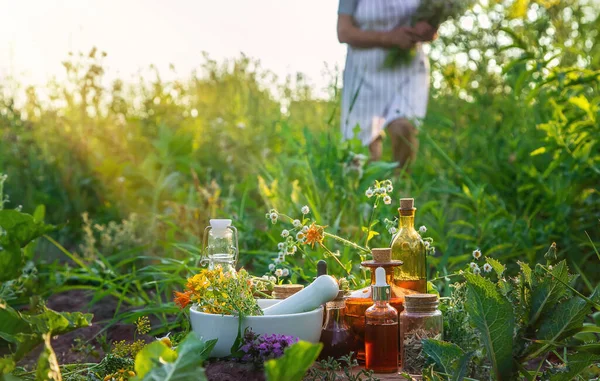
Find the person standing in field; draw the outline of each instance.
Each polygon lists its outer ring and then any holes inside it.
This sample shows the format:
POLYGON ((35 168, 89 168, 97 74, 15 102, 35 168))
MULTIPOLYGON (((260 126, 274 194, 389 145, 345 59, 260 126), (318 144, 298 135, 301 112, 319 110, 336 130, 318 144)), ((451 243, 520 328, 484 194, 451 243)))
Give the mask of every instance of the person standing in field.
POLYGON ((420 22, 411 28, 411 19, 419 4, 420 0, 339 0, 337 31, 339 42, 348 44, 348 49, 343 78, 341 127, 344 139, 354 138, 356 125, 361 129, 357 137, 369 148, 372 161, 380 160, 382 155, 382 135, 385 128, 391 139, 394 158, 401 168, 414 161, 418 147, 417 130, 411 121, 425 118, 429 93, 429 63, 421 47, 421 42, 434 40, 437 30, 426 22, 420 22), (416 55, 409 62, 391 67, 384 67, 384 62, 390 49, 396 47, 403 49, 416 48, 416 55))

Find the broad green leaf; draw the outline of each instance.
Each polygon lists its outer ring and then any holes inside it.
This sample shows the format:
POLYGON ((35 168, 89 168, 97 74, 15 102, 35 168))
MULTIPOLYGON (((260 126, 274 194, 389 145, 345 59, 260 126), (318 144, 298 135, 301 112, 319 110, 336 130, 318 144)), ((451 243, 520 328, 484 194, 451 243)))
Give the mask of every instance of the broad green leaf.
POLYGON ((51 346, 50 339, 51 335, 52 334, 48 333, 43 335, 44 347, 38 359, 37 365, 36 376, 36 381, 62 381, 62 378, 58 362, 55 354, 51 346))
MULTIPOLYGON (((540 340, 548 341, 554 343, 559 342, 563 339, 571 336, 571 331, 581 328, 586 317, 591 312, 591 305, 584 300, 577 298, 573 298, 566 301, 555 305, 551 313, 544 315, 540 322, 540 327, 537 336, 540 340)), ((549 344, 542 344, 534 343, 528 349, 526 359, 533 359, 552 349, 553 345, 549 344)))
POLYGON ((496 286, 489 280, 478 275, 466 273, 465 277, 467 281, 467 299, 465 306, 471 320, 481 335, 481 339, 486 349, 488 358, 492 364, 496 377, 500 381, 511 379, 513 372, 513 361, 512 357, 513 337, 515 322, 514 313, 511 303, 501 295, 496 286))
MULTIPOLYGON (((12 337, 18 333, 24 333, 31 332, 31 325, 26 321, 22 317, 20 313, 9 306, 4 302, 0 302, 0 334, 6 334, 12 337)), ((2 335, 1 337, 6 337, 2 335)))
POLYGON ((550 381, 568 381, 575 380, 577 376, 594 363, 600 361, 600 356, 588 353, 575 353, 571 355, 568 355, 568 365, 565 372, 552 375, 550 378, 550 381))
POLYGON ((498 277, 498 278, 502 278, 504 272, 506 268, 505 266, 495 259, 494 258, 486 257, 486 261, 490 264, 496 273, 498 277))
POLYGON ((463 350, 455 344, 433 339, 427 339, 423 341, 423 352, 432 359, 441 370, 446 374, 452 375, 451 378, 452 381, 460 381, 465 378, 468 364, 473 354, 473 353, 465 354, 463 350))
POLYGON ((42 313, 34 315, 23 315, 23 319, 32 325, 33 332, 41 333, 50 332, 54 335, 66 333, 78 328, 90 326, 94 314, 75 312, 71 313, 67 312, 58 312, 45 308, 42 313))
POLYGON ((0 210, 0 227, 5 229, 8 237, 11 241, 18 242, 21 248, 25 246, 34 239, 39 237, 55 229, 56 227, 39 222, 36 222, 33 216, 13 210, 7 210, 0 210))
POLYGON ((529 324, 535 325, 541 316, 548 311, 554 308, 558 301, 565 295, 566 287, 563 283, 568 282, 568 275, 566 263, 564 260, 554 266, 551 274, 563 282, 558 281, 552 277, 542 274, 539 268, 541 265, 537 264, 535 275, 532 280, 532 304, 530 314, 529 324))
POLYGON ((267 381, 302 381, 304 376, 319 354, 323 345, 322 343, 313 344, 305 341, 299 341, 286 349, 283 356, 277 359, 270 360, 264 363, 266 377, 267 381))
POLYGON ((14 370, 16 365, 14 360, 9 356, 8 355, 1 358, 0 359, 0 375, 4 375, 14 370))
POLYGON ((168 347, 167 345, 160 341, 156 341, 147 345, 139 352, 137 354, 135 358, 135 371, 138 377, 141 379, 156 366, 159 362, 173 362, 177 357, 177 353, 168 347))
POLYGON ((531 286, 532 282, 532 270, 528 264, 523 262, 518 261, 519 266, 521 267, 521 271, 524 277, 524 279, 527 285, 531 286))
MULTIPOLYGON (((202 365, 212 350, 217 340, 202 341, 193 333, 189 333, 177 348, 176 352, 161 350, 164 353, 159 357, 162 361, 159 362, 157 358, 151 359, 154 366, 145 373, 143 377, 139 375, 143 380, 162 381, 207 380, 202 365)), ((136 356, 136 373, 138 370, 138 356, 136 356)))
POLYGON ((0 282, 6 281, 17 278, 20 274, 25 262, 21 247, 16 243, 11 241, 7 242, 0 242, 0 246, 3 248, 0 251, 0 282))

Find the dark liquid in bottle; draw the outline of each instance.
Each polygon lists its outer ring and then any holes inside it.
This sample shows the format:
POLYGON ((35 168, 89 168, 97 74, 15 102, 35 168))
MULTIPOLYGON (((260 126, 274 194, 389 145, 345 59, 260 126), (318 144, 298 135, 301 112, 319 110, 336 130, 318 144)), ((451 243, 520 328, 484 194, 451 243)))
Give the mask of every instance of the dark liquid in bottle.
POLYGON ((354 346, 355 346, 352 334, 346 329, 341 330, 336 329, 332 330, 322 330, 320 340, 324 345, 318 359, 326 360, 329 356, 337 359, 342 356, 348 355, 351 351, 356 352, 354 346))
POLYGON ((378 325, 368 324, 365 325, 365 340, 366 368, 377 373, 393 373, 398 371, 398 340, 399 335, 397 323, 391 324, 378 325))

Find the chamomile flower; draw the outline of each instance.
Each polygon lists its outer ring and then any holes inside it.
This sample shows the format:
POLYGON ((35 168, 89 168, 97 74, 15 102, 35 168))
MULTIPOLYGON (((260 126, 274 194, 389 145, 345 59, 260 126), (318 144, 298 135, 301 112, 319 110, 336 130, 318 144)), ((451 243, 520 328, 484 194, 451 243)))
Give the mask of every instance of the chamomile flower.
POLYGON ((284 237, 284 238, 289 236, 289 231, 286 229, 285 229, 281 232, 281 236, 284 237))
POLYGON ((285 246, 285 243, 284 242, 280 242, 279 244, 278 242, 278 248, 279 250, 283 250, 285 246))
POLYGON ((304 205, 301 209, 302 214, 304 214, 304 215, 309 213, 310 211, 309 207, 306 205, 304 205))
POLYGON ((430 247, 430 242, 428 241, 424 241, 424 244, 427 249, 430 247))
POLYGON ((275 271, 275 275, 278 277, 280 277, 284 274, 283 273, 282 269, 278 269, 275 271))
POLYGON ((272 263, 270 264, 269 265, 269 269, 270 271, 274 271, 276 266, 274 266, 276 265, 272 263))
POLYGON ((389 233, 393 235, 397 233, 397 229, 394 227, 390 227, 388 231, 389 231, 389 233))
POLYGON ((419 227, 419 232, 421 233, 425 233, 427 230, 426 226, 422 225, 424 226, 419 227))
POLYGON ((473 274, 478 275, 479 275, 481 271, 479 267, 476 268, 472 270, 473 272, 473 274))
POLYGON ((386 205, 390 205, 392 202, 392 200, 390 196, 389 195, 385 195, 387 196, 384 196, 383 200, 386 205))
POLYGON ((472 270, 480 268, 479 267, 475 262, 471 262, 469 265, 469 266, 472 270))
POLYGON ((373 190, 370 188, 368 188, 365 193, 365 195, 369 198, 371 198, 374 194, 373 190))
POLYGON ((492 270, 492 266, 488 263, 487 263, 483 265, 483 270, 487 273, 488 273, 492 270))
POLYGON ((293 225, 296 229, 297 228, 301 226, 301 221, 297 219, 293 220, 293 225))
POLYGON ((285 278, 286 277, 289 275, 289 271, 287 268, 282 270, 282 274, 285 278))
POLYGON ((386 190, 389 194, 391 192, 393 191, 393 187, 390 183, 390 185, 387 185, 386 190))
POLYGON ((304 233, 308 232, 309 228, 308 226, 303 226, 302 228, 302 232, 304 233))
POLYGON ((300 241, 302 241, 305 237, 305 233, 302 231, 301 231, 296 234, 296 239, 300 241))
POLYGON ((277 279, 275 278, 277 277, 271 276, 270 275, 269 280, 272 282, 276 282, 277 279))
POLYGON ((478 260, 481 258, 482 254, 480 250, 478 249, 477 249, 473 251, 472 254, 475 259, 478 260))
POLYGON ((275 258, 273 261, 275 264, 276 265, 280 264, 282 261, 280 258, 275 258))

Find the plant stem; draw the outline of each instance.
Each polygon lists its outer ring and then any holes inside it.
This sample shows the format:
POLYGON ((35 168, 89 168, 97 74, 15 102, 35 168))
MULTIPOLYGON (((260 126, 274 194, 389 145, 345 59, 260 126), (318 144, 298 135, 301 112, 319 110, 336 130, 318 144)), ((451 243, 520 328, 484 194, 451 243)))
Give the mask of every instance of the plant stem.
POLYGON ((367 248, 363 247, 355 243, 350 241, 331 233, 325 232, 324 231, 324 236, 331 238, 347 246, 354 248, 363 252, 370 255, 371 251, 367 248))
POLYGON ((379 198, 378 196, 374 196, 376 197, 375 202, 373 206, 372 211, 369 218, 367 226, 367 232, 365 240, 365 246, 368 250, 368 245, 371 228, 371 224, 375 214, 375 211, 379 202, 379 198))
MULTIPOLYGON (((341 266, 344 271, 349 275, 351 274, 350 271, 346 270, 346 269, 342 263, 337 257, 334 253, 321 243, 320 244, 320 245, 324 250, 327 253, 341 266)), ((354 279, 352 279, 354 285, 356 285, 356 280, 354 279)))

